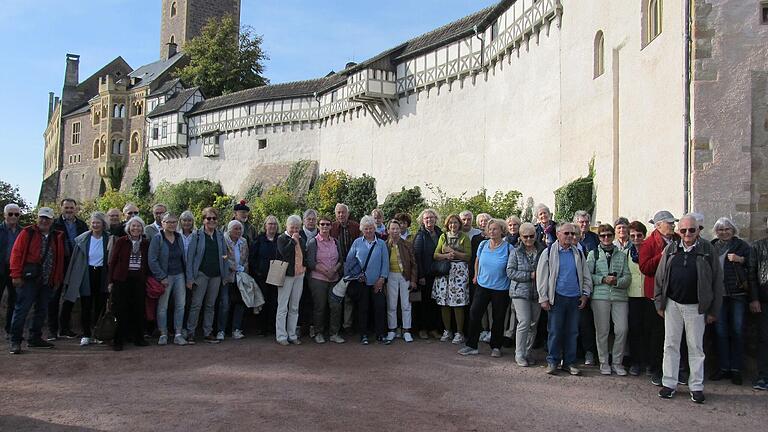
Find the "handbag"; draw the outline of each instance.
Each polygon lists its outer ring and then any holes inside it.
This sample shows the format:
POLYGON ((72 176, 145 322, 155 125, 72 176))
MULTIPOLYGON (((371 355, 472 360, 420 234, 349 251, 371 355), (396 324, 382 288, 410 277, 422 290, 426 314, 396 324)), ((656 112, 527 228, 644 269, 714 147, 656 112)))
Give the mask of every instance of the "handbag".
POLYGON ((433 261, 431 267, 431 275, 436 277, 439 276, 445 276, 450 273, 451 263, 449 260, 441 260, 437 261, 433 261))
POLYGON ((349 281, 343 278, 337 282, 329 293, 329 300, 339 304, 342 302, 347 292, 349 281))
POLYGON ((422 300, 422 294, 420 290, 421 289, 417 289, 413 291, 409 291, 409 301, 410 303, 421 302, 422 300))
POLYGON ((359 274, 355 275, 345 276, 342 280, 346 280, 352 283, 348 283, 345 295, 346 293, 353 301, 357 301, 359 298, 360 290, 365 289, 366 285, 362 282, 360 282, 360 278, 365 278, 365 273, 373 251, 375 249, 377 242, 374 242, 369 251, 364 264, 359 274))
POLYGON ((266 281, 269 284, 279 287, 283 286, 285 281, 287 271, 289 264, 288 262, 280 260, 270 260, 270 263, 266 281))
POLYGON ((94 331, 94 337, 100 340, 105 341, 113 340, 115 336, 117 327, 116 318, 112 310, 112 303, 111 299, 107 302, 107 306, 97 322, 94 331))

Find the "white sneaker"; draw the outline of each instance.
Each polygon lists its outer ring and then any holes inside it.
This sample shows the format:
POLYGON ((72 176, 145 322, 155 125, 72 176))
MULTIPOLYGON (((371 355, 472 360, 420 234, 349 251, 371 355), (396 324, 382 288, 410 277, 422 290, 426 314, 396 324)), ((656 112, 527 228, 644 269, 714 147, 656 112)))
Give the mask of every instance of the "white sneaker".
POLYGON ((386 339, 391 342, 392 341, 396 338, 396 333, 393 331, 389 331, 386 336, 386 339))
POLYGON ((480 341, 486 343, 490 343, 491 337, 491 333, 488 331, 482 331, 479 338, 480 341))
POLYGON ((619 376, 626 376, 627 374, 627 372, 623 365, 613 365, 612 368, 613 372, 614 372, 619 376))
POLYGON ((224 331, 219 331, 216 336, 216 339, 220 341, 222 341, 226 338, 225 337, 224 331))
POLYGON ((99 344, 99 345, 104 343, 103 341, 96 338, 91 338, 90 340, 90 344, 99 344))
POLYGON ((323 344, 327 342, 326 341, 323 335, 324 334, 318 333, 314 336, 314 339, 315 343, 319 344, 323 344))
POLYGON ((588 351, 585 354, 585 360, 584 365, 587 366, 593 366, 595 363, 595 357, 593 353, 588 351))
POLYGON ((446 342, 452 339, 453 338, 453 334, 452 333, 450 330, 444 330, 442 337, 440 339, 441 342, 446 342))
POLYGON ((91 339, 87 337, 82 337, 80 343, 80 345, 81 347, 89 345, 91 343, 91 339))
POLYGON ((334 334, 330 336, 330 341, 334 343, 341 344, 345 343, 347 341, 337 334, 334 334))
POLYGON ((242 331, 243 330, 237 329, 235 329, 232 335, 233 339, 238 340, 245 338, 245 336, 242 331))
POLYGON ((176 334, 174 338, 173 343, 180 346, 184 346, 187 345, 187 342, 185 338, 180 334, 176 334))
POLYGON ((606 363, 601 363, 600 366, 600 373, 603 375, 611 375, 612 371, 612 369, 610 365, 606 363))
POLYGON ((410 343, 414 341, 413 337, 410 332, 404 332, 403 334, 403 338, 406 343, 410 343))
POLYGON ((452 341, 452 344, 459 345, 464 343, 465 341, 465 339, 463 335, 459 332, 457 332, 454 337, 452 341))
POLYGON ((158 345, 167 345, 168 339, 167 335, 161 335, 158 340, 158 345))

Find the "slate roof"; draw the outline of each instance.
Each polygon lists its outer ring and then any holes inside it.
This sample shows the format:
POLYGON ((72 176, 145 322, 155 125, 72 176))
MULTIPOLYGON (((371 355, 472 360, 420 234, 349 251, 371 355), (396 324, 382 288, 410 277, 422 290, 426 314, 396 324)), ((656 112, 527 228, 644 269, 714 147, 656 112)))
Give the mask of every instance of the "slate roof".
POLYGON ((99 81, 102 76, 119 71, 124 71, 128 73, 132 70, 126 61, 119 55, 109 63, 78 84, 74 93, 75 95, 69 103, 65 110, 63 110, 62 115, 67 115, 82 107, 82 104, 98 94, 99 86, 99 81))
POLYGON ((175 78, 164 83, 154 91, 152 93, 153 96, 161 95, 173 89, 173 88, 176 84, 181 82, 181 78, 175 78))
POLYGON ((185 56, 182 52, 178 52, 173 56, 166 60, 161 60, 144 65, 131 72, 128 76, 132 78, 136 78, 140 80, 134 86, 134 88, 149 85, 155 80, 159 78, 185 56))
POLYGON ((72 117, 86 113, 90 111, 90 103, 87 103, 75 109, 62 116, 62 118, 65 118, 72 117))
POLYGON ((183 90, 169 99, 163 104, 157 107, 146 116, 149 118, 157 117, 169 113, 178 111, 187 101, 193 94, 199 90, 198 86, 192 88, 183 90))

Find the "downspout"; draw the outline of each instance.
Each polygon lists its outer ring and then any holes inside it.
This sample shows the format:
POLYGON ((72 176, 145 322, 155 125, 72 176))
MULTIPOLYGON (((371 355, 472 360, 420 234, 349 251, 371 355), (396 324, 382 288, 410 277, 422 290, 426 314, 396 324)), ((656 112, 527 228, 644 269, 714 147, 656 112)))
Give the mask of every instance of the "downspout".
POLYGON ((695 0, 685 0, 685 24, 684 35, 685 41, 684 64, 684 99, 685 103, 683 120, 684 140, 684 147, 683 151, 684 159, 684 195, 683 212, 687 214, 690 210, 690 203, 691 193, 690 189, 691 163, 690 143, 691 127, 691 72, 692 68, 691 59, 691 48, 692 40, 691 36, 692 30, 691 3, 695 0))
POLYGON ((480 68, 484 68, 485 66, 484 50, 485 46, 484 39, 480 34, 479 29, 477 25, 476 24, 473 28, 474 34, 475 32, 475 36, 481 43, 481 50, 480 54, 481 54, 480 58, 481 62, 480 64, 480 68))

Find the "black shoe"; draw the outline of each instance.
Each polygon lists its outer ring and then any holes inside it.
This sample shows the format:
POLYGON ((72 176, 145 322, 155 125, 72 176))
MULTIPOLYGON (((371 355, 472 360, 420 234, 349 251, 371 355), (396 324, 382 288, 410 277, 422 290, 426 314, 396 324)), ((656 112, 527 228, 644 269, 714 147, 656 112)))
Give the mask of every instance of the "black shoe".
POLYGON ((677 391, 667 387, 661 387, 663 388, 659 391, 658 396, 663 399, 671 399, 677 391))
POLYGON ((64 330, 59 331, 59 336, 65 339, 73 339, 77 337, 77 334, 72 331, 68 329, 64 330))
POLYGON ((361 342, 359 342, 363 345, 368 345, 369 343, 368 337, 366 336, 361 336, 361 342))
POLYGON ((32 339, 27 342, 28 347, 31 348, 50 349, 55 347, 52 343, 46 341, 41 338, 37 339, 32 339))
POLYGON ((683 385, 688 386, 689 372, 685 370, 680 370, 678 376, 678 385, 683 385))
POLYGON ((115 351, 122 351, 123 349, 123 343, 121 342, 117 342, 112 345, 112 349, 115 351))
POLYGON ((149 344, 146 340, 142 339, 138 339, 134 341, 134 345, 140 347, 148 346, 149 344))
POLYGON ((653 385, 659 387, 663 386, 662 385, 662 374, 659 372, 655 372, 657 373, 654 373, 650 380, 653 385))
POLYGON ((699 404, 703 404, 705 401, 705 397, 703 391, 691 391, 690 394, 691 400, 695 403, 699 404))
POLYGON ((384 336, 377 336, 377 342, 381 344, 388 345, 389 345, 393 342, 384 336))
POLYGON ((502 342, 502 346, 505 348, 511 348, 515 346, 515 340, 511 338, 507 337, 504 337, 502 342))
POLYGON ((729 371, 718 369, 713 373, 709 376, 709 380, 712 381, 719 381, 723 379, 726 379, 731 378, 731 372, 729 371))
POLYGON ((731 371, 731 380, 732 384, 736 385, 740 385, 739 386, 743 384, 743 379, 740 371, 731 371))
POLYGON ((9 350, 10 354, 20 354, 21 352, 21 343, 19 342, 10 342, 10 348, 9 350))

